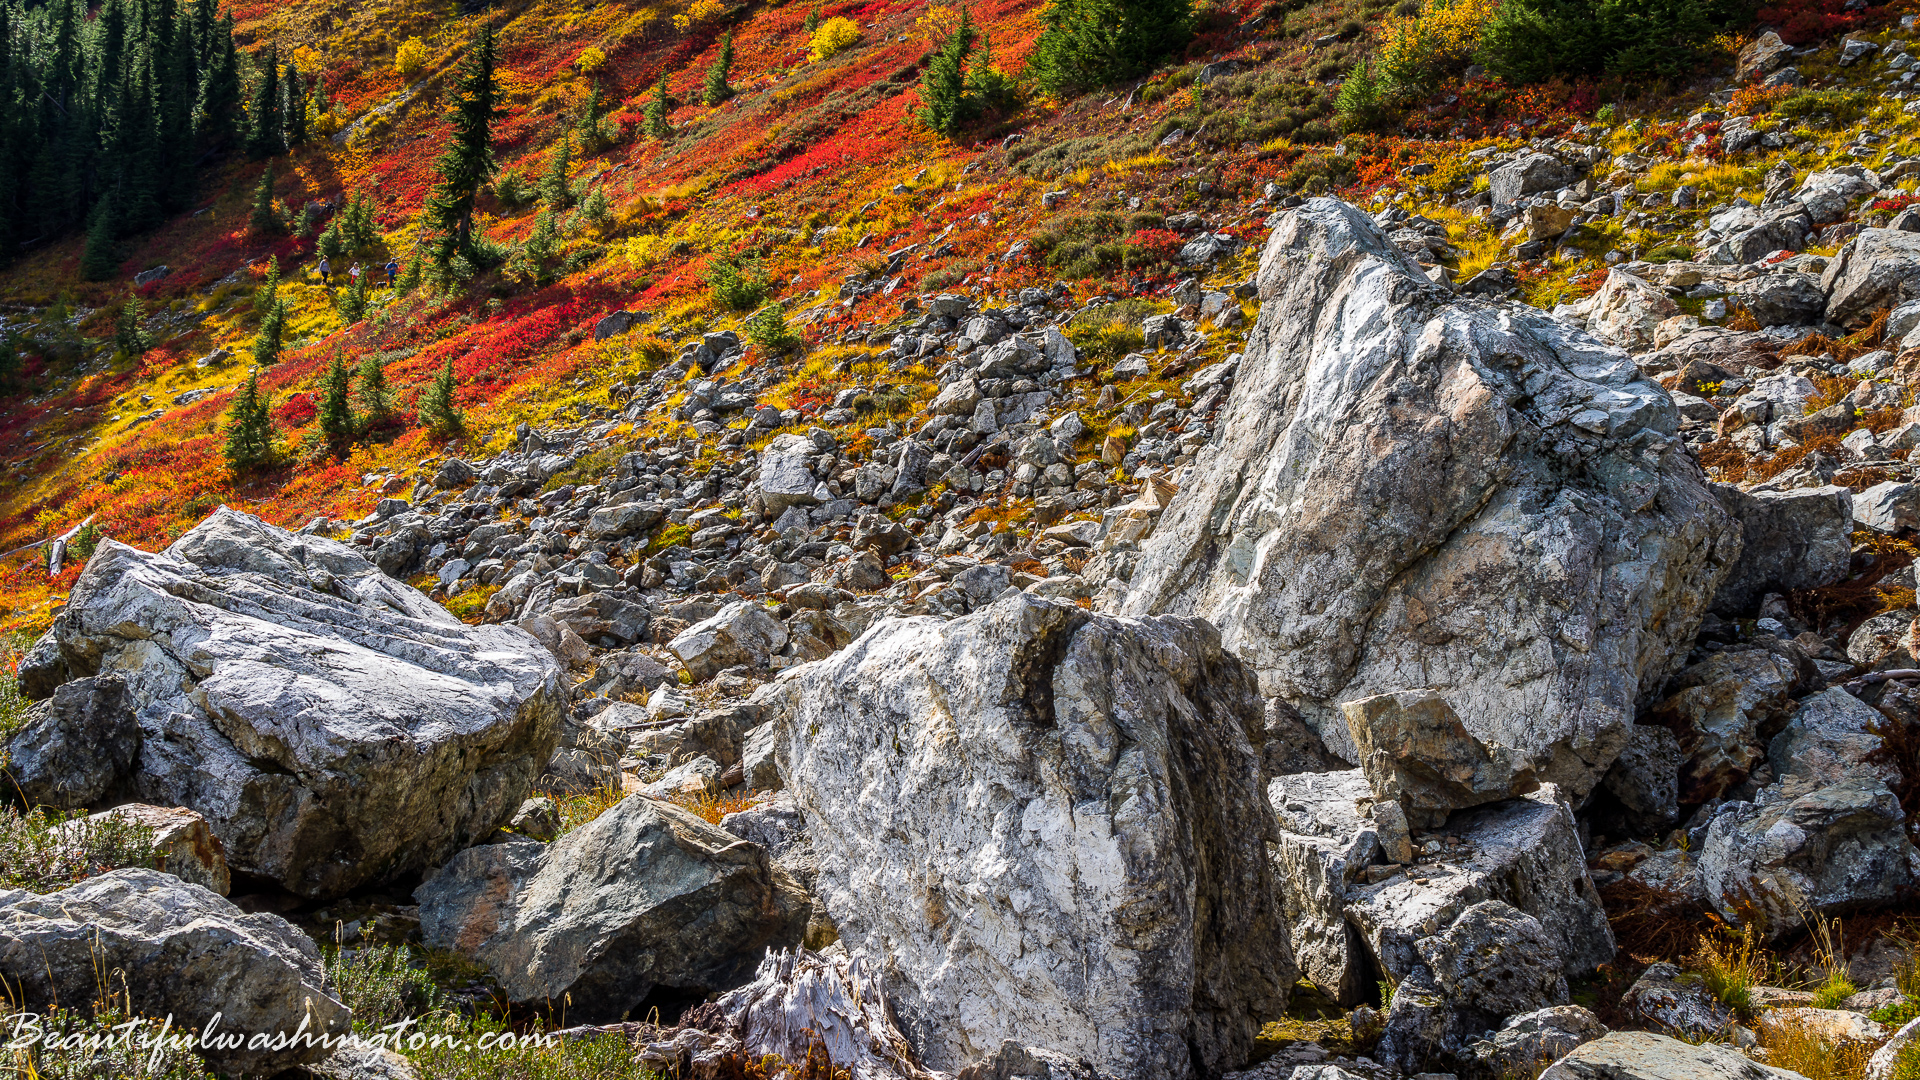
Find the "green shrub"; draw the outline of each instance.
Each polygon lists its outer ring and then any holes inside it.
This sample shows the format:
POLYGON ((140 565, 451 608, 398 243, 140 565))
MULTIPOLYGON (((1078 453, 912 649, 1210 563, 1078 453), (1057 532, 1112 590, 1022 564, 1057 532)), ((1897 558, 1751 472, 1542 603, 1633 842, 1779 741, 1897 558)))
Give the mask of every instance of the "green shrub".
POLYGON ((57 891, 83 879, 114 869, 152 866, 156 859, 152 829, 119 816, 92 820, 84 811, 68 814, 39 808, 23 813, 12 807, 0 807, 0 886, 42 893, 57 891))
POLYGON ((759 307, 768 297, 769 287, 757 263, 749 262, 744 266, 728 260, 716 258, 708 265, 707 278, 713 303, 724 310, 749 311, 759 307))
POLYGON ((784 307, 779 304, 769 304, 747 319, 743 327, 749 340, 773 354, 783 354, 799 348, 803 343, 802 337, 790 327, 786 320, 784 307))
POLYGON ((1184 46, 1193 34, 1194 14, 1191 0, 1056 0, 1042 12, 1043 29, 1028 68, 1040 87, 1057 96, 1065 96, 1143 75, 1167 55, 1184 46))
POLYGON ((1392 110, 1388 107, 1380 81, 1373 73, 1371 63, 1364 61, 1350 69, 1336 99, 1335 110, 1339 125, 1345 131, 1371 130, 1382 126, 1392 118, 1392 110))
POLYGON ((1821 1009, 1838 1009, 1843 1002, 1857 992, 1857 988, 1844 973, 1837 971, 1829 974, 1828 978, 1814 991, 1813 1007, 1821 1009))
POLYGON ((1864 117, 1873 108, 1876 98, 1866 91, 1838 90, 1802 90, 1785 98, 1773 106, 1771 113, 1785 118, 1806 120, 1823 115, 1831 116, 1834 125, 1848 125, 1864 117))

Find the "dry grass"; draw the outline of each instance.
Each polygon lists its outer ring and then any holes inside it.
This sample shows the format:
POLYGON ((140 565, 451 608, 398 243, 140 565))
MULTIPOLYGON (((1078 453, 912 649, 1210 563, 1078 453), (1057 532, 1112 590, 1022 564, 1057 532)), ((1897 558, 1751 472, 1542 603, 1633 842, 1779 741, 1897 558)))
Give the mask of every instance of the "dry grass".
POLYGON ((563 834, 590 822, 623 800, 628 794, 617 780, 588 792, 572 795, 550 794, 559 807, 563 834))
POLYGON ((671 801, 717 826, 723 817, 729 814, 750 809, 754 804, 750 795, 732 797, 721 794, 706 793, 697 795, 685 794, 676 797, 671 801))
POLYGON ((1796 1072, 1812 1080, 1862 1080, 1869 1057, 1876 1048, 1872 1043, 1823 1037, 1791 1013, 1776 1013, 1763 1016, 1755 1027, 1760 1045, 1767 1050, 1767 1065, 1796 1072))
POLYGON ((1703 984, 1719 1001, 1745 1017, 1753 1012, 1752 987, 1766 983, 1775 965, 1765 949, 1753 925, 1749 923, 1736 934, 1723 927, 1701 934, 1694 952, 1686 958, 1687 967, 1700 976, 1703 984))

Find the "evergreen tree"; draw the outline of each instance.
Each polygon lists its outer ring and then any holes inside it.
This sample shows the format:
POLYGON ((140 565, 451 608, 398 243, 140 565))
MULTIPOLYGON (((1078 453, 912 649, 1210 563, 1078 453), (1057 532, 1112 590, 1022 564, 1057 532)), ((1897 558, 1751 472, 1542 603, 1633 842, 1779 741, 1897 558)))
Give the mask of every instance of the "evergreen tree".
POLYGON ((440 178, 426 202, 424 218, 428 233, 436 236, 435 262, 444 268, 455 258, 471 259, 476 252, 472 234, 472 219, 477 191, 493 172, 492 125, 503 112, 499 104, 499 88, 494 74, 495 46, 491 26, 484 23, 471 42, 455 88, 455 100, 449 118, 453 128, 452 141, 436 163, 440 178))
POLYGON ((364 318, 368 306, 367 283, 372 275, 370 270, 352 279, 352 283, 347 289, 340 292, 336 300, 336 308, 349 325, 364 318))
POLYGON ((80 265, 81 274, 87 281, 102 281, 110 279, 117 273, 120 261, 118 257, 119 220, 117 199, 110 194, 100 200, 89 223, 85 246, 80 265))
POLYGON ((198 47, 194 39, 192 21, 177 10, 175 0, 159 0, 161 28, 155 36, 162 39, 156 53, 155 142, 158 189, 163 208, 174 212, 190 206, 194 188, 192 166, 196 156, 193 146, 194 109, 198 91, 198 47))
POLYGON ((417 250, 409 259, 396 283, 396 291, 402 295, 411 294, 419 288, 423 275, 422 258, 417 250))
POLYGON ((337 215, 321 234, 316 245, 316 253, 331 262, 340 258, 348 248, 340 219, 337 215))
POLYGON ((287 148, 291 149, 305 144, 308 138, 307 98, 298 71, 294 64, 290 63, 285 66, 281 82, 282 92, 281 104, 283 140, 287 148))
POLYGON ((249 230, 258 236, 269 236, 278 234, 284 230, 285 225, 274 199, 275 176, 273 166, 269 161, 254 189, 249 220, 249 230))
MULTIPOLYGON (((238 135, 241 92, 238 51, 232 37, 232 18, 230 13, 211 23, 216 28, 210 40, 202 39, 199 89, 194 110, 194 124, 197 135, 204 144, 216 149, 225 148, 238 135)), ((200 0, 199 7, 203 21, 218 4, 218 0, 200 0)))
POLYGON ((352 376, 337 353, 332 359, 321 384, 317 421, 318 437, 335 457, 344 456, 354 436, 354 419, 350 404, 352 376))
POLYGON ((1142 75, 1191 38, 1193 25, 1192 0, 1056 0, 1041 14, 1044 27, 1030 64, 1039 86, 1051 93, 1063 96, 1142 75))
POLYGON ((648 136, 663 141, 671 135, 671 128, 668 120, 669 104, 664 76, 656 85, 654 94, 650 96, 644 108, 644 120, 648 136))
POLYGON ((563 131, 561 140, 557 143, 552 154, 547 171, 540 184, 540 198, 552 209, 563 210, 571 207, 575 200, 575 193, 569 178, 571 155, 571 135, 563 131))
POLYGON ((267 309, 252 343, 252 350, 256 367, 266 369, 279 362, 287 310, 285 302, 276 300, 267 309))
POLYGON ((590 95, 577 126, 583 146, 593 150, 602 149, 613 140, 603 126, 603 122, 610 109, 599 80, 592 80, 590 95))
POLYGON ((11 390, 15 387, 23 365, 18 341, 13 335, 0 335, 0 390, 11 390))
POLYGON ((420 395, 417 410, 420 421, 436 434, 448 434, 458 431, 465 420, 454 404, 456 385, 450 355, 439 374, 420 395))
POLYGON ((925 126, 940 134, 951 136, 974 114, 975 104, 967 92, 966 65, 975 43, 976 31, 968 8, 962 7, 959 24, 940 45, 923 76, 921 91, 922 105, 919 115, 925 126))
POLYGON ((273 459, 273 430, 267 402, 259 389, 257 369, 249 374, 249 378, 227 415, 224 454, 227 465, 234 473, 243 473, 269 465, 273 459))
POLYGON ((153 345, 152 337, 143 327, 144 306, 138 296, 132 296, 124 304, 116 320, 113 342, 116 352, 129 357, 144 355, 153 345))
POLYGON ((377 429, 383 427, 391 421, 393 413, 393 400, 390 388, 384 374, 384 369, 375 353, 369 352, 363 358, 358 368, 355 402, 360 410, 367 429, 377 429))
POLYGON ((817 30, 820 24, 820 12, 817 7, 809 11, 803 22, 804 33, 810 38, 817 30))
POLYGON ((259 73, 251 100, 247 146, 248 153, 255 158, 264 158, 282 153, 286 150, 282 129, 281 93, 276 46, 268 44, 257 65, 259 73))
POLYGON ((270 256, 266 275, 262 285, 255 290, 253 297, 253 305, 256 318, 264 322, 275 307, 279 304, 278 291, 281 279, 277 256, 270 256))
POLYGON ((542 286, 552 283, 561 253, 561 246, 551 207, 543 207, 538 214, 534 228, 508 269, 513 276, 542 286))
POLYGON ((331 106, 325 90, 324 81, 324 71, 315 72, 313 80, 313 92, 311 102, 311 118, 316 119, 326 116, 331 110, 331 106))
POLYGON ((709 106, 717 106, 735 94, 728 81, 734 55, 732 31, 728 31, 722 37, 718 54, 706 73, 703 91, 703 102, 709 106))

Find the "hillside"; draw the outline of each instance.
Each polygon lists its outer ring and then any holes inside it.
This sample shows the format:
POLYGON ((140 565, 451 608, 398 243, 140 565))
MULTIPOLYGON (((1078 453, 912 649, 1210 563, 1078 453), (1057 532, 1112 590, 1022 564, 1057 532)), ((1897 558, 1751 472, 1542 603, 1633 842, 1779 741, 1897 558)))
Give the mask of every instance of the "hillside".
MULTIPOLYGON (((1198 268, 1215 281, 1245 280, 1265 217, 1288 195, 1333 189, 1362 202, 1391 195, 1449 230, 1444 260, 1462 280, 1509 251, 1447 203, 1474 185, 1474 151, 1569 135, 1649 155, 1648 191, 1678 187, 1690 171, 1731 192, 1758 180, 1712 152, 1689 159, 1658 93, 1580 81, 1519 89, 1452 81, 1408 119, 1419 135, 1333 135, 1333 82, 1367 51, 1383 8, 1207 9, 1186 54, 1136 86, 984 119, 952 142, 913 120, 931 39, 953 14, 910 4, 821 8, 817 16, 858 22, 860 39, 828 60, 810 60, 805 8, 706 5, 694 9, 540 4, 488 10, 499 31, 506 114, 496 135, 501 169, 534 183, 547 173, 558 137, 599 93, 605 128, 575 146, 567 175, 585 209, 564 210, 559 248, 540 275, 487 274, 446 295, 374 293, 367 314, 350 326, 315 276, 315 238, 259 238, 247 225, 261 163, 231 160, 201 181, 201 209, 127 243, 117 280, 93 285, 79 280, 80 237, 34 249, 0 275, 12 332, 25 334, 26 388, 3 410, 0 548, 41 540, 94 514, 107 535, 158 545, 223 501, 283 522, 358 517, 373 506, 372 473, 413 477, 426 458, 496 445, 520 423, 564 423, 606 406, 605 389, 658 365, 688 335, 738 325, 744 316, 714 303, 707 283, 718 263, 748 263, 805 333, 811 352, 769 391, 778 405, 821 405, 842 388, 876 381, 863 367, 918 298, 956 290, 985 300, 1064 283, 1076 298, 1137 295, 1153 302, 1191 272, 1177 254, 1202 229, 1240 239, 1228 259, 1198 268), (436 443, 402 421, 333 461, 305 450, 318 376, 336 354, 352 362, 376 353, 403 401, 451 356, 471 423, 457 448, 436 443), (270 257, 279 259, 291 312, 284 361, 261 375, 291 464, 238 483, 219 464, 218 425, 245 370, 256 317, 248 303, 270 257), (133 293, 143 298, 156 347, 138 358, 111 355, 111 322, 133 293), (734 96, 715 108, 697 100, 723 31, 732 35, 734 96), (666 140, 642 131, 649 88, 664 78, 673 107, 666 140), (651 317, 641 332, 598 342, 588 332, 605 313, 625 309, 651 317), (1608 129, 1586 129, 1600 95, 1624 93, 1608 129), (164 266, 166 273, 134 290, 131 277, 164 266)), ((275 161, 275 195, 291 217, 309 203, 370 199, 380 236, 374 250, 340 263, 407 260, 446 130, 444 96, 472 19, 444 6, 374 4, 348 12, 291 4, 233 8, 243 52, 270 42, 323 84, 332 113, 312 126, 340 130, 275 161), (425 44, 423 67, 403 77, 393 56, 412 37, 425 44)), ((1654 250, 1661 236, 1619 220, 1581 243, 1576 258, 1515 264, 1535 300, 1592 288, 1602 250, 1654 250)), ((1001 70, 1020 71, 1040 27, 1033 4, 972 7, 1001 70)), ((44 626, 47 594, 25 555, 7 567, 13 625, 44 626)), ((537 224, 537 207, 484 198, 479 221, 500 244, 524 243, 537 224)), ((901 372, 895 387, 912 398, 931 394, 930 371, 901 372)), ((1844 23, 1885 22, 1875 8, 1844 23)))
POLYGON ((627 2, 239 4, 195 6, 184 38, 166 0, 3 7, 0 101, 35 102, 38 127, 0 117, 0 147, 34 144, 33 161, 0 159, 0 343, 0 767, 0 969, 15 1005, 71 1032, 172 1015, 186 1028, 439 1035, 443 1044, 172 1046, 163 1064, 39 1054, 36 1076, 837 1080, 1895 1079, 1920 1074, 1920 482, 1920 7, 1814 0, 1752 8, 1716 0, 1294 0, 1192 7, 1175 0, 648 6, 627 2), (152 89, 165 54, 198 72, 191 141, 156 150, 136 90, 183 117, 187 94, 152 89), (62 141, 61 84, 105 124, 86 157, 62 141), (77 56, 128 53, 115 80, 63 67, 60 28, 85 17, 77 56))

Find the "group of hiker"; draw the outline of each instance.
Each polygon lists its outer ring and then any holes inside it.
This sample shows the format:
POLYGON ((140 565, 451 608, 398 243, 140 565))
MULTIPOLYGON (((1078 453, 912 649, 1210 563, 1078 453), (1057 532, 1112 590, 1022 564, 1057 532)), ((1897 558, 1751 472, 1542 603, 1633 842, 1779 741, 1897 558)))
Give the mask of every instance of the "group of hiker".
MULTIPOLYGON (((315 269, 324 287, 331 288, 331 268, 329 259, 322 254, 315 269)), ((382 268, 386 275, 388 288, 392 289, 395 285, 400 268, 396 258, 391 258, 382 268)), ((356 261, 347 272, 353 284, 357 285, 363 271, 361 265, 356 261)))

